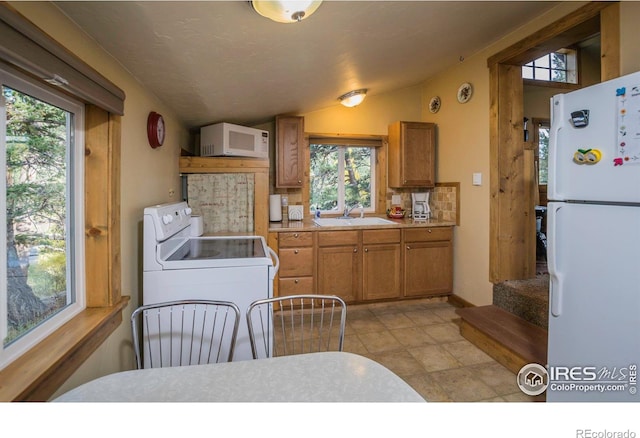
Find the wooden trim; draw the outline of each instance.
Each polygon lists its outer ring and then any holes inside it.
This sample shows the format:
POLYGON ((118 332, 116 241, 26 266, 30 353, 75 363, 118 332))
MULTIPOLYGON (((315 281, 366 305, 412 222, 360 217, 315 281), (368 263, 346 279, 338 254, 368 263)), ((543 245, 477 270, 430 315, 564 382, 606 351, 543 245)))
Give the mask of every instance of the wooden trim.
POLYGON ((591 2, 576 10, 505 49, 488 58, 487 64, 490 68, 497 64, 505 64, 522 65, 543 55, 557 49, 568 46, 596 34, 599 30, 599 12, 611 5, 609 2, 591 2))
POLYGON ((533 278, 535 274, 535 217, 532 204, 524 206, 523 202, 533 202, 536 193, 527 185, 532 185, 531 156, 525 159, 522 144, 522 115, 516 110, 523 107, 523 93, 513 91, 522 87, 522 80, 517 81, 514 74, 507 73, 510 65, 519 71, 521 65, 550 51, 569 46, 587 38, 601 30, 607 39, 603 62, 608 64, 602 69, 612 76, 619 68, 619 18, 618 5, 607 2, 592 2, 534 33, 488 59, 490 74, 490 153, 491 157, 490 246, 489 279, 494 283, 506 280, 533 278))
POLYGON ((600 17, 601 39, 601 82, 619 77, 621 73, 620 66, 621 55, 620 54, 620 7, 618 3, 615 3, 602 10, 600 17))
POLYGON ((476 307, 475 305, 459 296, 455 294, 451 294, 447 298, 448 303, 456 307, 461 308, 465 308, 476 307))
POLYGON ((112 115, 96 106, 87 105, 85 114, 86 124, 85 147, 85 245, 86 256, 85 260, 86 272, 92 274, 86 276, 86 290, 95 292, 87 295, 87 307, 111 307, 119 300, 121 283, 120 250, 120 116, 112 115))
POLYGON ((179 158, 179 173, 238 173, 259 172, 266 171, 267 173, 270 166, 268 159, 239 158, 233 157, 191 157, 183 156, 179 158))
POLYGON ((122 311, 129 302, 129 297, 124 297, 112 307, 88 308, 75 317, 34 348, 10 364, 0 372, 0 401, 47 401, 55 392, 103 342, 122 322, 122 311))
POLYGON ((256 207, 254 210, 254 228, 255 234, 262 236, 266 239, 268 237, 269 219, 268 203, 269 199, 269 159, 260 159, 228 157, 179 157, 179 172, 188 174, 197 173, 254 173, 254 200, 256 207))
POLYGON ((85 266, 87 308, 26 353, 0 371, 0 401, 43 401, 48 399, 110 335, 122 322, 122 311, 129 301, 129 297, 121 297, 120 226, 120 118, 94 105, 87 105, 85 111, 85 266))

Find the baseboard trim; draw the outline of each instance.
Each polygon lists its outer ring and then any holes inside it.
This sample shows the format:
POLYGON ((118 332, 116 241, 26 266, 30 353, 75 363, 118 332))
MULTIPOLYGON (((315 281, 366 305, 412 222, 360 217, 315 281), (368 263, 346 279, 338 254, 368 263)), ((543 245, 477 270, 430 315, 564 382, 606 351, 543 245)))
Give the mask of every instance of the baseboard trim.
POLYGON ((476 307, 475 305, 462 298, 461 297, 454 294, 448 296, 448 302, 453 306, 461 308, 476 307))

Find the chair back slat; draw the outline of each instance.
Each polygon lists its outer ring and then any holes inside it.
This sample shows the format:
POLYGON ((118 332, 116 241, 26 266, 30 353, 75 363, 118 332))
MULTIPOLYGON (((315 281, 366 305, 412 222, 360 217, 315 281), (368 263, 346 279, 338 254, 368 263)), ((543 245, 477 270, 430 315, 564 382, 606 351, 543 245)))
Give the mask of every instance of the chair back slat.
POLYGON ((190 365, 232 361, 240 320, 240 310, 234 303, 215 300, 179 300, 141 306, 131 314, 131 324, 134 349, 138 369, 190 365))
POLYGON ((343 347, 346 321, 346 303, 338 296, 308 294, 288 296, 255 301, 249 307, 246 315, 253 358, 262 358, 325 351, 342 351, 343 347))

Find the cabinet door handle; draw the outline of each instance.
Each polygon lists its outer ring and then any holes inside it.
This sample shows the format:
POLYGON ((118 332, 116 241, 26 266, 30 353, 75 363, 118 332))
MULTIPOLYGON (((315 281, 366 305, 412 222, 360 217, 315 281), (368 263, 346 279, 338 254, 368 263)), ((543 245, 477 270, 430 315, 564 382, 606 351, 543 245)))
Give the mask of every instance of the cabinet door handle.
POLYGON ((302 181, 300 180, 298 180, 298 184, 302 184, 302 181))
POLYGON ((428 233, 432 233, 432 230, 430 229, 428 229, 428 233))
POLYGON ((357 247, 356 249, 355 247, 353 250, 354 253, 357 253, 358 251, 357 247))
POLYGON ((293 237, 296 238, 300 237, 299 236, 299 234, 298 233, 294 233, 293 237))
POLYGON ((408 244, 406 247, 407 250, 410 250, 411 248, 408 244))
POLYGON ((365 248, 364 251, 367 252, 368 252, 368 248, 365 248))
POLYGON ((299 282, 298 278, 297 280, 296 278, 294 281, 295 284, 298 284, 299 282))
POLYGON ((299 252, 298 248, 297 250, 296 248, 294 251, 294 254, 298 254, 299 252))

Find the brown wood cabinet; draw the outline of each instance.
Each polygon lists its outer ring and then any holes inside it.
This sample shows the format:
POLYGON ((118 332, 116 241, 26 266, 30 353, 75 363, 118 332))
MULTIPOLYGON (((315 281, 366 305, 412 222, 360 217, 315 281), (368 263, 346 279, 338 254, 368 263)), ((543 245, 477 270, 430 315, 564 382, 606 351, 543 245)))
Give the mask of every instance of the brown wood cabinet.
POLYGON ((388 174, 389 186, 394 188, 413 187, 433 187, 435 183, 435 124, 431 123, 399 121, 389 125, 388 132, 389 149, 388 166, 388 174))
POLYGON ((362 300, 370 300, 396 298, 401 297, 401 234, 400 229, 387 229, 383 230, 362 230, 362 300))
POLYGON ((359 236, 359 231, 354 230, 334 231, 318 232, 318 265, 317 269, 318 275, 317 290, 319 294, 336 295, 349 303, 361 300, 361 272, 359 236))
POLYGON ((278 274, 278 296, 285 296, 297 294, 311 294, 315 293, 315 285, 314 276, 315 268, 314 245, 314 239, 315 233, 311 232, 286 232, 278 234, 278 254, 280 261, 280 268, 278 274))
POLYGON ((304 118, 297 116, 277 116, 276 121, 276 188, 303 188, 304 168, 303 150, 304 142, 304 118))
POLYGON ((452 292, 453 280, 453 255, 452 236, 453 232, 451 227, 444 227, 440 228, 420 228, 403 230, 404 260, 403 265, 404 297, 412 297, 447 294, 452 292))
MULTIPOLYGON (((422 228, 406 229, 397 228, 286 232, 275 233, 280 261, 279 279, 277 284, 278 296, 308 293, 336 295, 351 303, 379 300, 425 297, 452 293, 453 273, 452 227, 422 228)), ((276 247, 271 239, 271 246, 276 247)))

